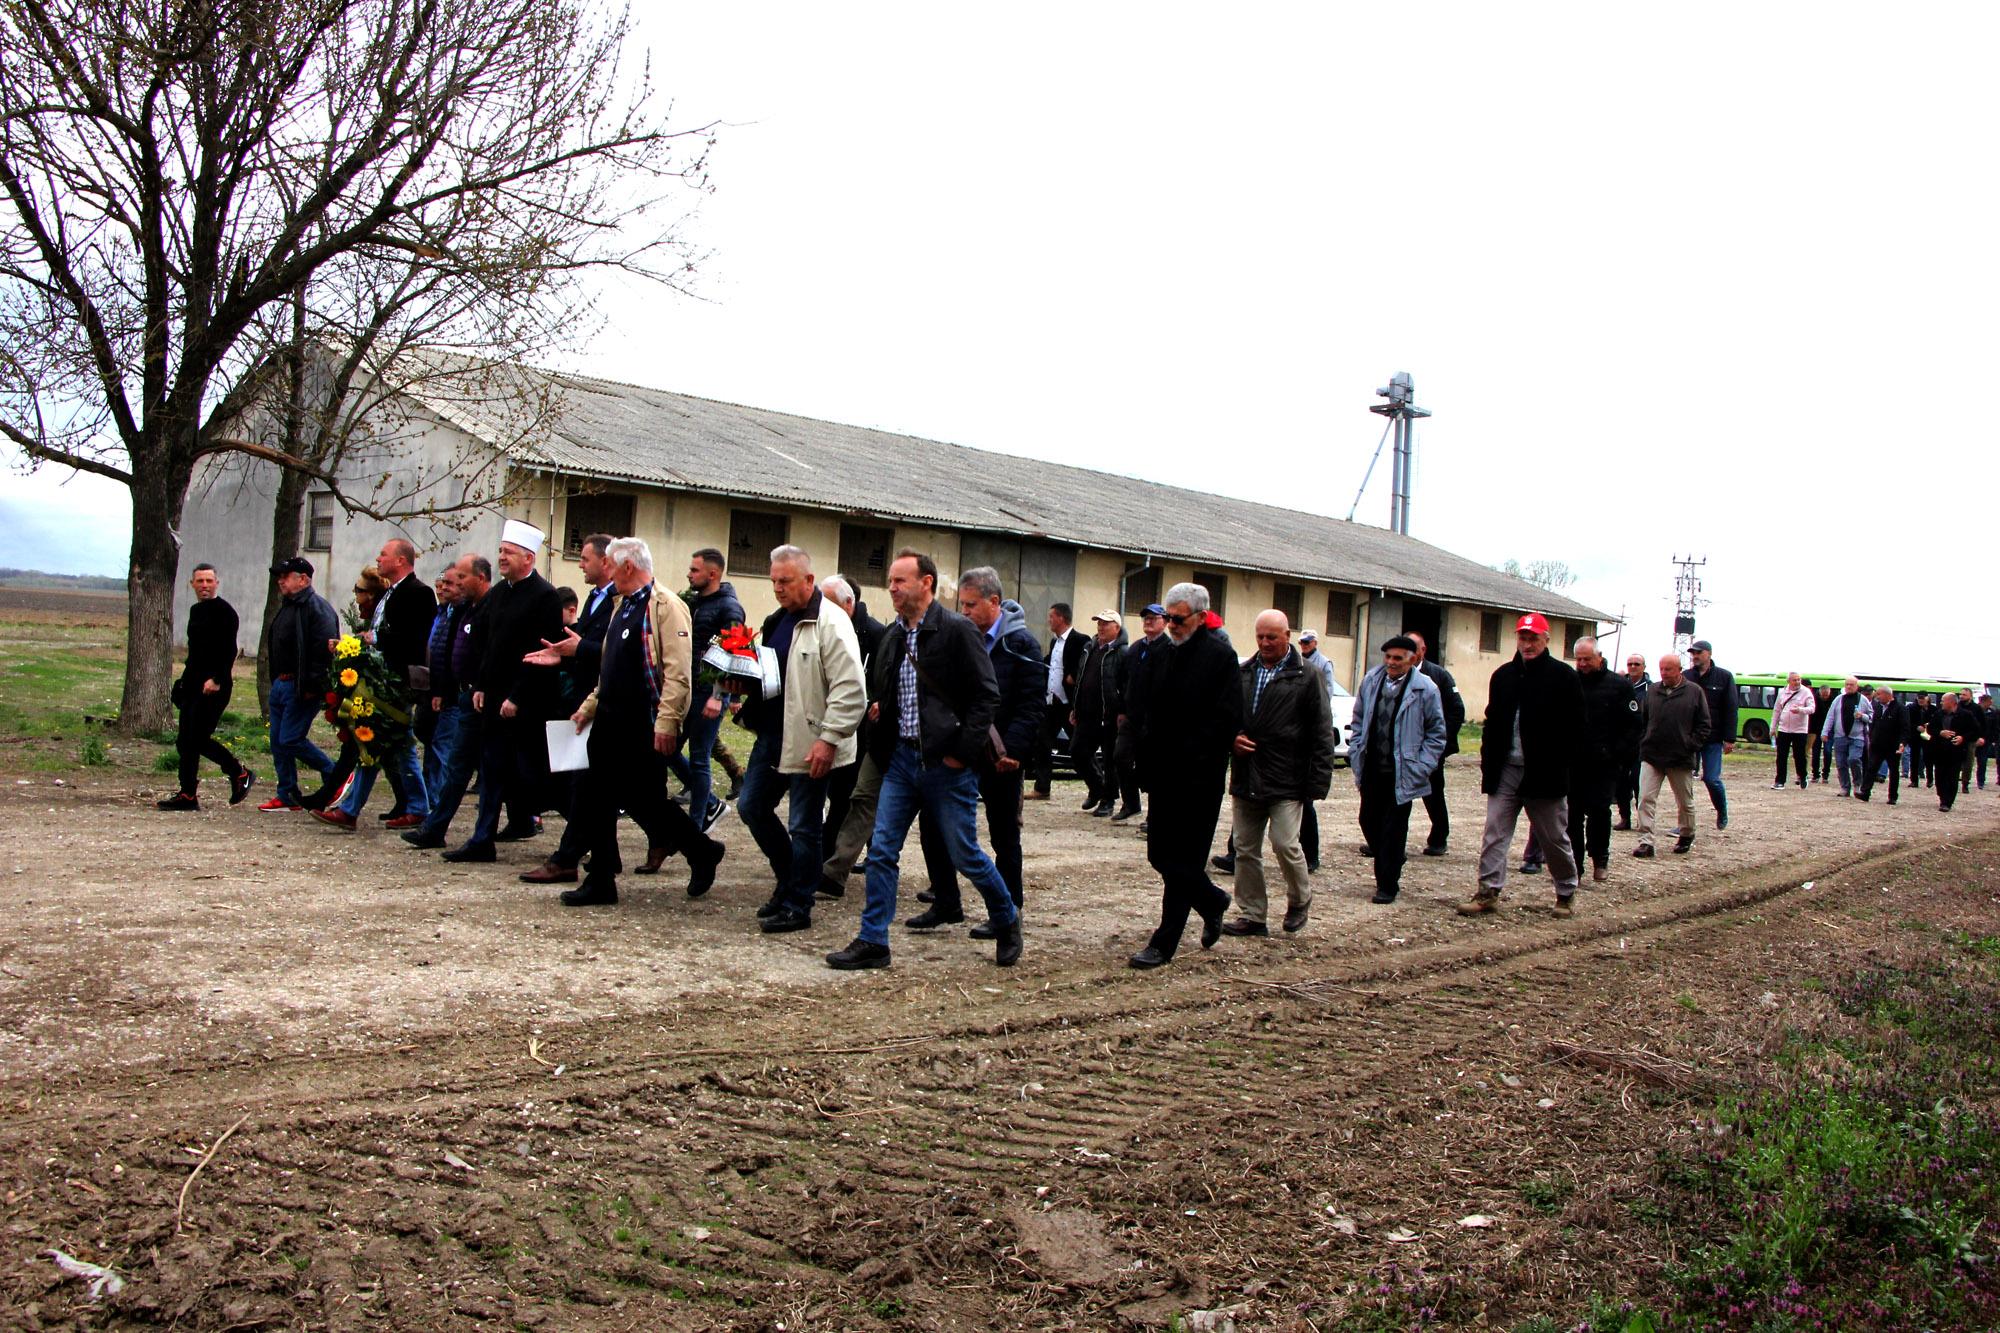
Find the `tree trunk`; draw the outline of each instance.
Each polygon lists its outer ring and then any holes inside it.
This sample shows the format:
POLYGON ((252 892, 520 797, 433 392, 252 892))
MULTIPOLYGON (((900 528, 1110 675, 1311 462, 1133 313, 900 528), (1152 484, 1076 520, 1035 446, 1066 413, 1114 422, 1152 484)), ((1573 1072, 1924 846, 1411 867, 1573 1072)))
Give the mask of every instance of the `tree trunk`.
POLYGON ((131 488, 132 536, 128 575, 128 637, 126 671, 118 725, 121 734, 132 735, 164 732, 170 725, 169 687, 172 675, 174 598, 180 549, 177 531, 189 479, 189 469, 168 467, 157 470, 134 466, 135 477, 160 476, 161 485, 138 484, 131 488))
MULTIPOLYGON (((297 553, 300 549, 302 503, 310 479, 306 475, 291 468, 280 468, 272 518, 272 543, 268 562, 297 553)), ((267 712, 270 680, 269 651, 270 629, 281 603, 276 577, 267 575, 267 592, 257 653, 257 683, 260 712, 267 712)), ((331 572, 321 571, 322 575, 330 582, 331 572)))

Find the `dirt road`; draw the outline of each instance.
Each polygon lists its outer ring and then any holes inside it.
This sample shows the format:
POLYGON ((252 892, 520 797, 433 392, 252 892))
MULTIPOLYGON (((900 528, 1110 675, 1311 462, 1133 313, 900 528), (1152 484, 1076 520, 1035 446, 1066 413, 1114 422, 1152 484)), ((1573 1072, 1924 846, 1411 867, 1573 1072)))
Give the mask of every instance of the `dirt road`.
POLYGON ((1500 918, 1464 921, 1447 909, 1470 885, 1471 771, 1454 768, 1454 854, 1413 862, 1403 902, 1369 906, 1348 787, 1322 806, 1328 865, 1304 936, 1188 949, 1162 974, 1127 972, 1157 892, 1130 833, 1056 803, 1031 807, 1028 957, 1005 973, 960 932, 904 943, 888 973, 833 975, 817 959, 852 935, 859 886, 806 936, 757 937, 749 913, 769 887, 739 826, 716 893, 691 904, 670 873, 608 913, 567 911, 510 878, 547 847, 509 847, 507 867, 448 868, 374 831, 350 837, 248 808, 158 816, 133 789, 15 784, 0 794, 0 869, 12 886, 0 973, 0 1179, 12 1262, 0 1284, 0 1325, 20 1327, 168 1322, 187 1327, 867 1328, 1159 1327, 1194 1310, 1229 1308, 1244 1327, 1337 1327, 1398 1301, 1492 1322, 1560 1308, 1630 1271, 1633 1242, 1674 1244, 1630 1220, 1661 1138, 1696 1133, 1688 1092, 1551 1055, 1550 1041, 1649 1051, 1705 1084, 1755 1065, 1768 1028, 1811 1000, 1800 980, 1837 948, 1865 948, 1885 896, 1919 883, 1951 912, 1992 914, 2000 804, 1988 793, 1943 816, 1924 792, 1893 809, 1764 786, 1737 771, 1732 825, 1684 857, 1635 862, 1617 838, 1611 884, 1587 888, 1576 920, 1549 915, 1547 878, 1516 885, 1500 918), (45 1256, 50 1248, 116 1269, 130 1284, 98 1307, 45 1256), (1522 1208, 1524 1180, 1562 1184, 1560 1216, 1522 1208))

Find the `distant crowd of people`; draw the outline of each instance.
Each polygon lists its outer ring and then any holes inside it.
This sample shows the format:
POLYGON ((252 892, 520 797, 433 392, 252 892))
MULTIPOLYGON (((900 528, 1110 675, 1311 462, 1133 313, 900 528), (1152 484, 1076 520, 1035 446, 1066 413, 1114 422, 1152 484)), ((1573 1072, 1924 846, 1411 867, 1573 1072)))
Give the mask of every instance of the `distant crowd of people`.
MULTIPOLYGON (((307 811, 332 829, 354 831, 382 773, 393 795, 381 819, 411 844, 456 863, 495 862, 497 843, 541 837, 544 812, 566 815, 560 842, 522 881, 557 886, 569 907, 618 902, 618 818, 630 817, 648 840, 640 875, 684 859, 690 898, 708 893, 725 853, 711 828, 733 808, 769 867, 771 890, 756 914, 764 933, 805 931, 866 858, 859 933, 825 960, 838 970, 888 966, 905 842, 914 824, 929 883, 905 929, 925 932, 965 922, 960 876, 977 889, 987 916, 970 930, 1007 967, 1022 955, 1024 802, 1048 797, 1063 736, 1091 816, 1138 823, 1162 886, 1159 922, 1130 965, 1153 969, 1173 959, 1194 915, 1203 949, 1228 936, 1269 934, 1269 863, 1285 889, 1284 932, 1307 927, 1321 846, 1315 803, 1328 794, 1336 759, 1332 663, 1275 608, 1255 617, 1253 652, 1241 661, 1202 584, 1178 583, 1142 611, 1139 640, 1107 608, 1085 636, 1058 602, 1043 643, 992 567, 963 570, 948 607, 932 557, 906 548, 887 567, 893 621, 876 621, 845 577, 816 578, 811 554, 792 544, 771 551, 767 568, 777 606, 752 636, 719 549, 693 552, 684 594, 661 588, 645 541, 599 533, 581 543, 581 598, 536 571, 544 534, 510 519, 493 561, 468 552, 425 585, 411 543, 391 538, 356 584, 349 635, 297 555, 271 565, 281 599, 269 629, 269 731, 277 788, 263 812, 307 811), (378 655, 395 714, 413 722, 382 754, 363 749, 373 735, 348 725, 337 758, 310 739, 362 654, 378 655), (584 758, 551 771, 551 724, 565 719, 584 740, 584 758), (755 736, 740 766, 719 738, 727 714, 755 736), (452 848, 446 836, 477 781, 470 831, 452 848), (1225 799, 1230 803, 1227 852, 1210 858, 1225 799), (728 799, 714 793, 711 762, 724 756, 728 799), (685 787, 685 803, 668 798, 669 772, 685 787), (316 791, 301 790, 301 766, 319 775, 316 791), (1210 872, 1234 875, 1232 896, 1210 872)), ((1515 623, 1516 652, 1491 677, 1479 759, 1486 810, 1470 916, 1494 912, 1508 880, 1510 844, 1524 816, 1531 830, 1522 872, 1550 874, 1557 915, 1571 915, 1584 862, 1607 879, 1612 830, 1636 830, 1635 857, 1652 857, 1661 787, 1676 800, 1673 852, 1694 848, 1693 781, 1700 776, 1721 828, 1729 822, 1722 761, 1737 736, 1737 689, 1704 640, 1659 660, 1656 682, 1638 654, 1616 675, 1590 637, 1574 644, 1574 666, 1551 654, 1547 619, 1529 612, 1515 623)), ((1415 805, 1430 815, 1424 854, 1444 855, 1451 832, 1443 780, 1466 715, 1458 687, 1416 632, 1390 636, 1356 691, 1347 748, 1377 905, 1397 901, 1415 805)), ((1802 785, 1833 770, 1863 800, 1879 775, 1934 783, 1945 809, 1999 741, 1990 698, 1899 704, 1850 680, 1838 697, 1794 676, 1774 707, 1780 788, 1790 760, 1802 785)), ((218 763, 238 804, 255 779, 213 736, 230 696, 239 629, 211 565, 194 569, 186 664, 174 693, 180 712, 180 790, 161 809, 196 810, 199 760, 218 763)))

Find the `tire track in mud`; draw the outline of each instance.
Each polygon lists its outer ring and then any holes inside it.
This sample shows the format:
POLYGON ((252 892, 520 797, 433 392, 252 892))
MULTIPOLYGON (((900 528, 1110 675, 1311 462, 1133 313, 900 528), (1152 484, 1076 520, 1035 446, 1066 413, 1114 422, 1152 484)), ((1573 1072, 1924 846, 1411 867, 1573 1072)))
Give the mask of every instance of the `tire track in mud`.
MULTIPOLYGON (((1195 1125, 1207 1142, 1253 1141, 1307 1106, 1381 1107, 1409 1069, 1486 1050, 1511 1018, 1541 1011, 1585 969, 1644 985, 1642 971, 1699 958, 1731 915, 1798 891, 1801 867, 1786 864, 1738 881, 1620 907, 1544 927, 1531 907, 1505 913, 1504 928, 1404 956, 1301 969, 1250 957, 1126 985, 1057 974, 1025 1014, 982 1003, 952 1029, 867 1039, 864 1011, 821 1026, 821 1041, 780 1054, 748 1042, 701 1052, 620 1054, 614 1033, 594 1024, 551 1045, 607 1048, 555 1077, 524 1064, 513 1039, 465 1039, 419 1060, 396 1055, 353 1091, 338 1091, 368 1057, 160 1074, 29 1114, 0 1132, 13 1173, 7 1201, 37 1214, 36 1244, 71 1244, 138 1277, 117 1308, 134 1319, 172 1318, 193 1328, 305 1322, 340 1328, 512 1321, 522 1326, 760 1327, 787 1312, 797 1326, 995 1319, 997 1290, 1012 1322, 1042 1323, 1176 1290, 1174 1274, 1134 1268, 1116 1242, 1101 1237, 1059 1262, 1025 1244, 1017 1196, 1038 1187, 1092 1217, 1118 1217, 1187 1183, 1160 1167, 1195 1125), (195 1128, 247 1104, 255 1116, 195 1187, 189 1232, 176 1232, 171 1201, 188 1172, 195 1128)), ((1908 855, 1900 845, 1806 872, 1868 874, 1908 855)), ((0 1315, 43 1293, 0 1281, 0 1315)))

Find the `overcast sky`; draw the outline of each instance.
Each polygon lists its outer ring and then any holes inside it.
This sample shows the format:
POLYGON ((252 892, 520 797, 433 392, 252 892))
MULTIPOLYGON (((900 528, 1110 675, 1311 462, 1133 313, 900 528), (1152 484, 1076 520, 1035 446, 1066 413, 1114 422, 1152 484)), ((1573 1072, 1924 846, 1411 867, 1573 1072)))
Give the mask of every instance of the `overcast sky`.
MULTIPOLYGON (((1485 563, 1557 558, 1583 576, 1569 594, 1631 621, 1624 648, 1669 647, 1674 555, 1708 557, 1701 629, 1732 668, 2000 677, 2000 630, 1986 573, 1996 541, 1986 400, 1995 360, 1996 214, 1991 176, 1996 11, 1983 5, 1383 6, 674 6, 639 2, 640 35, 681 122, 727 121, 712 162, 716 189, 687 227, 708 256, 694 300, 607 289, 607 328, 573 367, 616 379, 1090 466, 1344 517, 1381 432, 1372 390, 1406 369, 1435 418, 1418 426, 1412 534, 1485 563)), ((122 549, 22 550, 27 505, 42 519, 108 501, 84 483, 15 485, 0 509, 0 563, 122 573, 122 549)), ((1359 521, 1387 523, 1387 458, 1360 503, 1359 521)))

